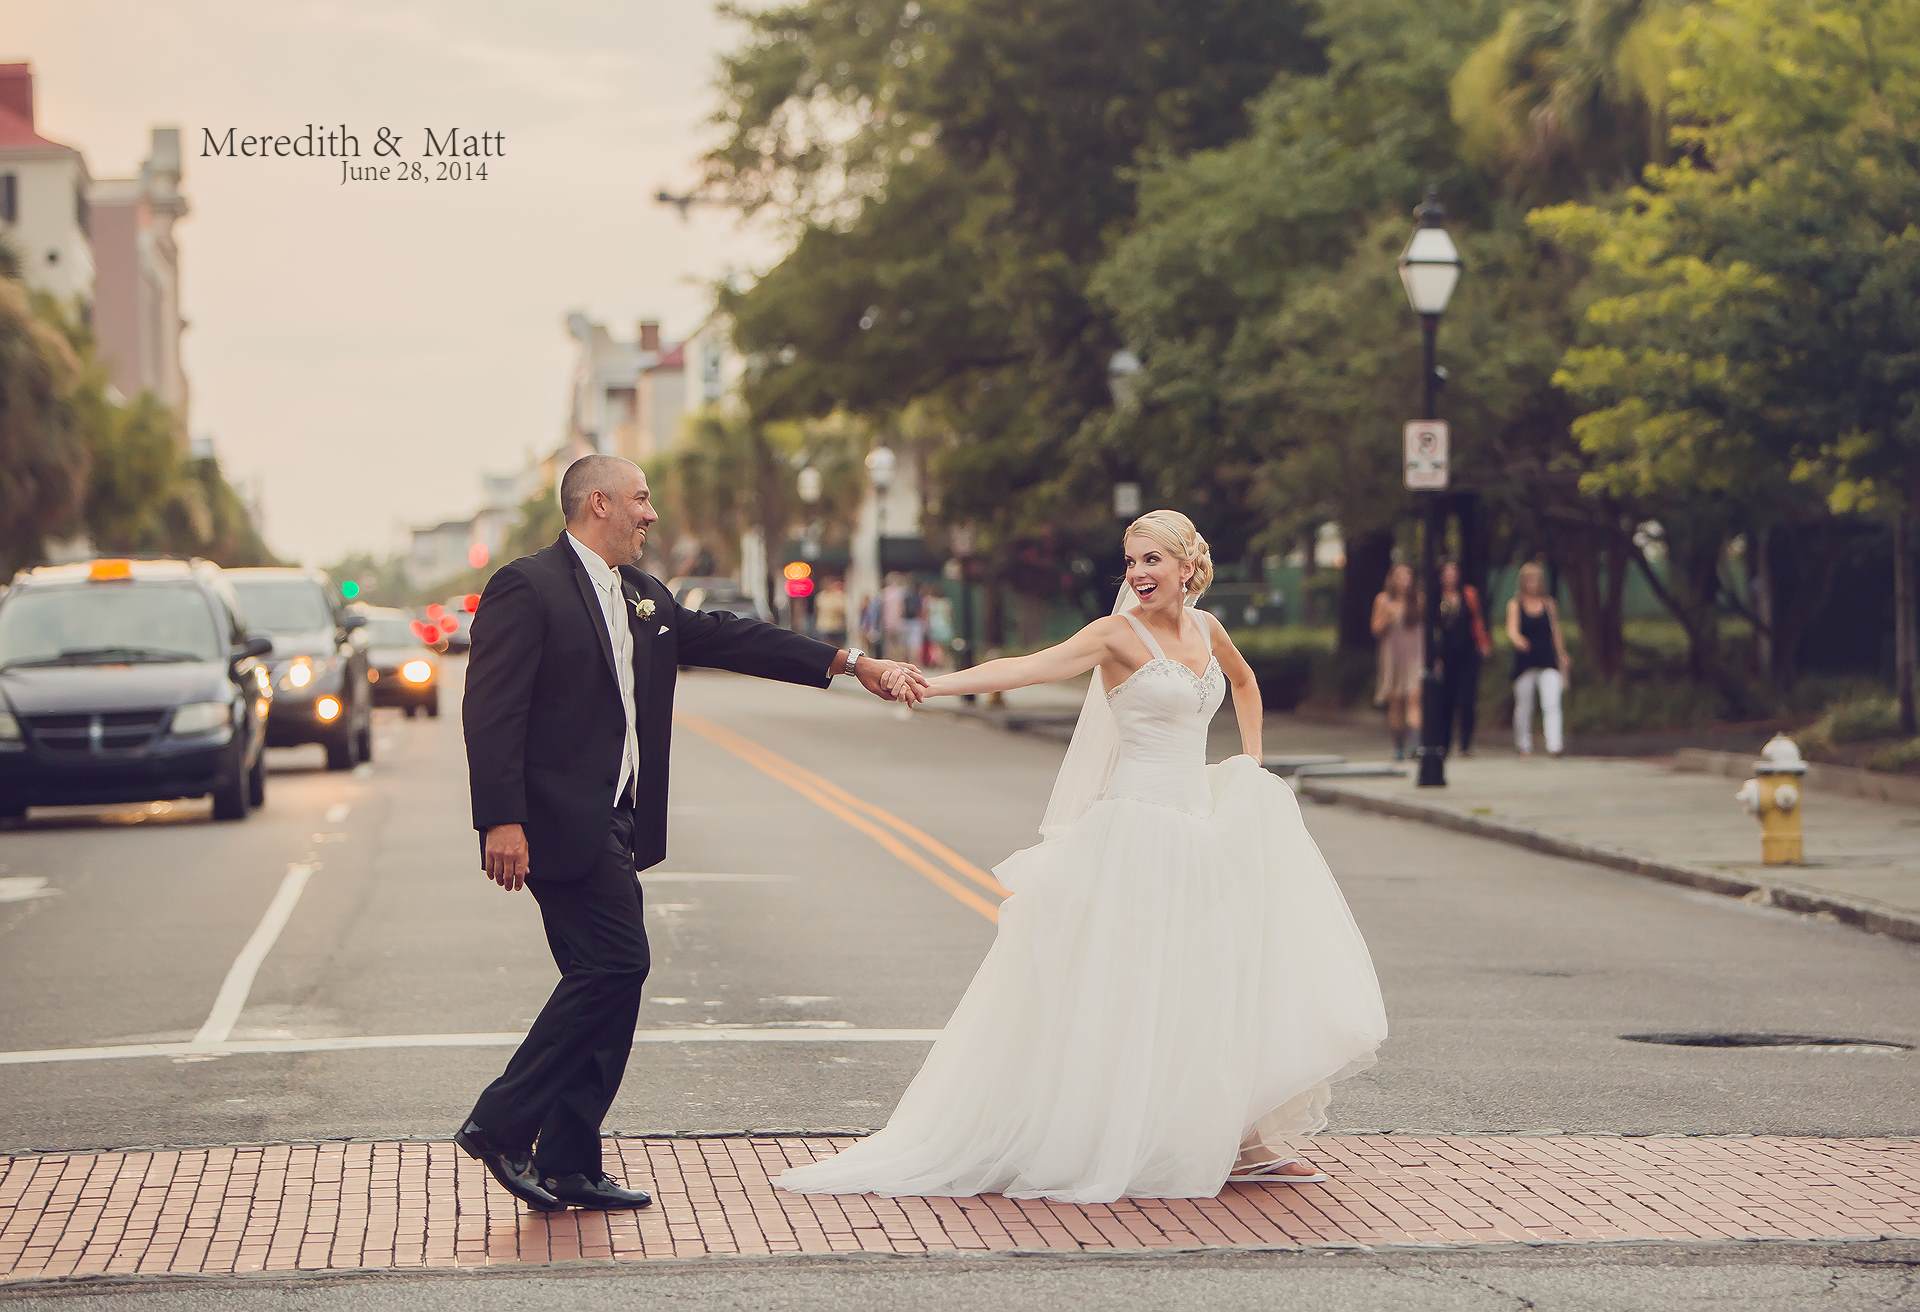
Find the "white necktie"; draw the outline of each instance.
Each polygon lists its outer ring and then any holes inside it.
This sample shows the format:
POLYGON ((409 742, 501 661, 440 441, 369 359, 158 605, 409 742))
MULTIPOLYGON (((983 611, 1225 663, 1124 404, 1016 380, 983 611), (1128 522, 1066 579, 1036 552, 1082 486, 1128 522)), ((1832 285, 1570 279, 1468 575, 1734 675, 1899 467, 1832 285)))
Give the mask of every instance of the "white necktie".
POLYGON ((631 634, 622 614, 622 597, 616 576, 603 582, 602 589, 610 604, 605 611, 625 721, 622 766, 616 788, 616 800, 624 795, 628 782, 637 772, 637 746, 631 716, 638 713, 635 705, 631 653, 631 634))

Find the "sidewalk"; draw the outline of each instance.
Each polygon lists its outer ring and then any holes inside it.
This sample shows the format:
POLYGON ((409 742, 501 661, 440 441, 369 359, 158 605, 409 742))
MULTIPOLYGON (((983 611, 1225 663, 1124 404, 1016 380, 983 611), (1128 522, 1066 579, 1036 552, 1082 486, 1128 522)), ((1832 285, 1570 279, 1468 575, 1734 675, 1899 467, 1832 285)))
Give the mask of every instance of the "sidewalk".
POLYGON ((850 1144, 846 1137, 615 1138, 607 1146, 611 1170, 657 1196, 645 1211, 529 1213, 448 1141, 336 1142, 0 1157, 0 1283, 133 1275, 198 1275, 606 1263, 751 1254, 1077 1252, 1572 1244, 1629 1240, 1712 1243, 1742 1240, 1863 1241, 1920 1238, 1920 1139, 1768 1137, 1450 1136, 1324 1135, 1295 1143, 1333 1178, 1321 1185, 1231 1185, 1216 1199, 1132 1200, 1085 1207, 993 1196, 963 1198, 801 1197, 774 1191, 767 1177, 850 1144))
POLYGON ((1447 787, 1419 789, 1408 779, 1299 779, 1295 787, 1304 796, 1433 824, 1796 911, 1828 915, 1861 928, 1920 943, 1920 809, 1854 797, 1823 795, 1810 779, 1804 806, 1806 865, 1762 866, 1758 823, 1733 800, 1737 782, 1723 776, 1675 769, 1658 760, 1490 756, 1447 760, 1447 787))
MULTIPOLYGON (((1762 866, 1758 823, 1734 801, 1727 753, 1681 752, 1672 758, 1518 756, 1499 725, 1489 726, 1473 758, 1448 757, 1446 788, 1416 789, 1413 762, 1392 763, 1384 727, 1371 717, 1267 714, 1262 744, 1268 759, 1324 755, 1400 771, 1375 777, 1298 776, 1291 781, 1302 796, 1433 824, 1537 850, 1801 912, 1826 915, 1867 930, 1920 943, 1920 807, 1846 792, 1860 790, 1854 781, 1831 776, 1863 774, 1816 766, 1805 782, 1806 865, 1762 866)), ((1085 696, 1085 679, 1006 693, 1001 707, 938 698, 923 709, 1066 741, 1085 696)), ((1238 751, 1238 735, 1229 710, 1211 725, 1209 755, 1215 761, 1238 751)), ((1886 790, 1897 799, 1910 781, 1898 780, 1886 790)))

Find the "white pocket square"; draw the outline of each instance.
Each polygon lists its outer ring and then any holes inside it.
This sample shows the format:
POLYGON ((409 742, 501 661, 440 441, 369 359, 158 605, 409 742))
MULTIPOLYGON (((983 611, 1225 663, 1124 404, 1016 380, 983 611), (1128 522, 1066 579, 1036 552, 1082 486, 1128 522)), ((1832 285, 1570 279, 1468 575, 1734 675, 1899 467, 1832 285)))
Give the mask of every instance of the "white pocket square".
POLYGON ((667 633, 669 630, 670 626, 665 626, 663 625, 657 632, 656 636, 667 633))

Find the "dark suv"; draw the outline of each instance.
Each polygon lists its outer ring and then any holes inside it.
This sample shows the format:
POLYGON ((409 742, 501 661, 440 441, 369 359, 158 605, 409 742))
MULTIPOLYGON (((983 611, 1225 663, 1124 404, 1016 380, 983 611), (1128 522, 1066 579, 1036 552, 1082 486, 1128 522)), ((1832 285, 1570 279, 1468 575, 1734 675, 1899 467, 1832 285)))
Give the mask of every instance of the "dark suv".
POLYGON ((372 700, 365 646, 353 633, 365 624, 364 616, 346 611, 328 577, 321 571, 297 568, 251 568, 225 571, 237 595, 248 627, 272 638, 274 705, 267 726, 269 746, 323 744, 329 770, 344 770, 372 757, 372 700))
POLYGON ((269 639, 243 631, 236 599, 217 567, 205 562, 100 560, 25 571, 0 598, 0 817, 18 819, 33 805, 96 804, 212 795, 215 819, 238 820, 265 801, 264 738, 272 687, 260 659, 272 651, 269 639))

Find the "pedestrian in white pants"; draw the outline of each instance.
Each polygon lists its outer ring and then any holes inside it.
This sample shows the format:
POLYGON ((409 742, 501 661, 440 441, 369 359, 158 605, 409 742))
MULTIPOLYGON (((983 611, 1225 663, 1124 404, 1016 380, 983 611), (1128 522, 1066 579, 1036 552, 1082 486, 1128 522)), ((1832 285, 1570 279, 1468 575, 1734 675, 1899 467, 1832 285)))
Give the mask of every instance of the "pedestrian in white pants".
POLYGON ((1551 755, 1559 755, 1563 749, 1563 734, 1561 700, 1564 682, 1559 669, 1550 667, 1525 669, 1514 681, 1514 706, 1513 721, 1516 747, 1521 754, 1529 754, 1532 750, 1532 713, 1536 690, 1540 701, 1546 751, 1551 755))
POLYGON ((1567 672, 1571 665, 1557 620, 1556 601, 1547 593, 1544 570, 1534 562, 1520 568, 1517 595, 1509 601, 1506 633, 1513 646, 1514 727, 1516 748, 1523 755, 1532 751, 1531 721, 1536 692, 1540 702, 1547 752, 1557 757, 1563 749, 1561 702, 1567 672))

